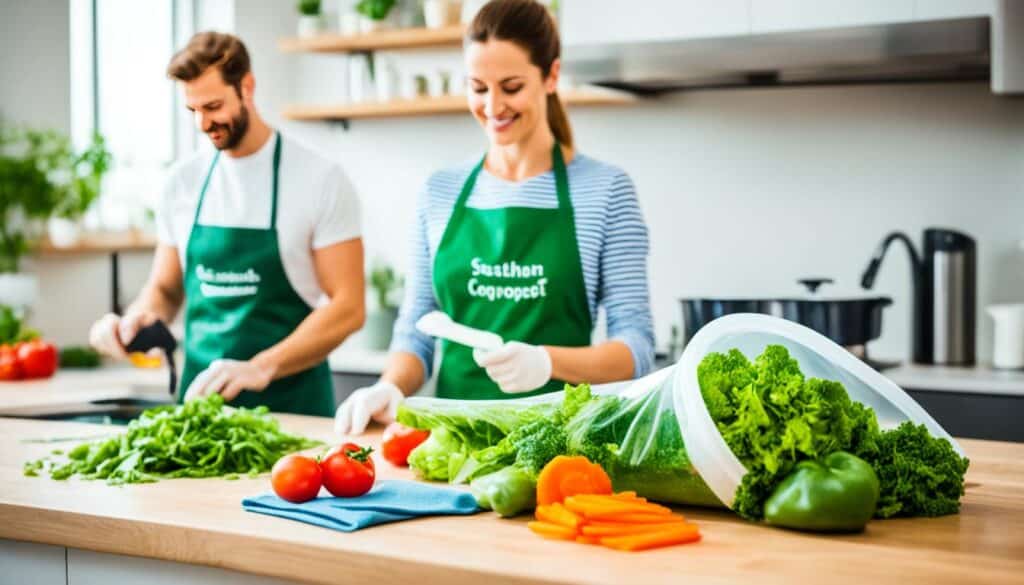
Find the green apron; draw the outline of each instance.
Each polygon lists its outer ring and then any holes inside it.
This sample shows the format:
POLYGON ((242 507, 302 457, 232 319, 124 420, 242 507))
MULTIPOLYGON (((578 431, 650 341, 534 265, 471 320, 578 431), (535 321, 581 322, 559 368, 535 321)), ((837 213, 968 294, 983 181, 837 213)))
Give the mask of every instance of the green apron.
MULTIPOLYGON (((247 360, 289 336, 313 310, 290 285, 281 261, 276 226, 281 140, 278 133, 274 139, 271 219, 269 229, 224 227, 200 225, 199 218, 208 185, 220 153, 216 154, 203 183, 186 252, 184 283, 186 296, 185 329, 185 364, 178 398, 179 402, 195 377, 217 359, 247 360)), ((271 411, 326 416, 334 416, 334 403, 331 376, 325 361, 311 368, 274 381, 261 392, 244 391, 232 401, 232 405, 250 407, 265 404, 271 411)))
MULTIPOLYGON (((485 161, 478 163, 466 180, 441 240, 433 264, 433 286, 439 307, 456 322, 497 333, 506 341, 518 341, 535 345, 568 346, 590 346, 592 326, 576 236, 574 214, 570 199, 567 174, 560 147, 556 142, 552 152, 558 202, 557 209, 512 207, 496 209, 470 209, 466 205, 485 161)), ((473 360, 472 349, 442 340, 442 354, 437 383, 437 395, 444 398, 489 399, 527 396, 561 390, 565 382, 554 380, 533 392, 505 394, 473 360)))

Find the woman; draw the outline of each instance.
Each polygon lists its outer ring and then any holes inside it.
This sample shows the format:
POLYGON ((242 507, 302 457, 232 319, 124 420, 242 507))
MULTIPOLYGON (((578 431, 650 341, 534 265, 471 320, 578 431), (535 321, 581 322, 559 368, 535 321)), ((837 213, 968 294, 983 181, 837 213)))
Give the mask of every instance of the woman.
POLYGON ((377 384, 357 390, 337 409, 335 427, 342 434, 363 432, 371 418, 385 423, 393 420, 400 401, 420 388, 432 372, 434 340, 414 330, 417 319, 431 310, 442 310, 456 322, 498 333, 506 343, 499 349, 485 353, 443 341, 436 395, 447 398, 486 399, 559 391, 565 383, 618 381, 647 374, 653 363, 653 331, 646 272, 648 236, 631 180, 623 171, 575 152, 567 117, 556 92, 560 69, 558 32, 547 8, 532 0, 494 0, 483 7, 469 27, 465 51, 470 110, 486 133, 490 145, 483 159, 433 174, 419 202, 413 248, 413 272, 395 331, 389 364, 377 384), (599 305, 606 309, 609 341, 591 346, 591 336, 599 305))

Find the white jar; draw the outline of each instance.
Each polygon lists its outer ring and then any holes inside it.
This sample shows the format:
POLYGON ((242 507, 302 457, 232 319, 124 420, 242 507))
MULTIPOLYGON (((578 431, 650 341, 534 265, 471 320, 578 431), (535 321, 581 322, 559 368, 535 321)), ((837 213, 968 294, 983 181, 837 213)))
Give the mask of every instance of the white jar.
POLYGON ((987 311, 992 318, 995 326, 993 361, 994 367, 1002 369, 1017 369, 1024 368, 1024 302, 1015 304, 1002 304, 988 306, 987 311))

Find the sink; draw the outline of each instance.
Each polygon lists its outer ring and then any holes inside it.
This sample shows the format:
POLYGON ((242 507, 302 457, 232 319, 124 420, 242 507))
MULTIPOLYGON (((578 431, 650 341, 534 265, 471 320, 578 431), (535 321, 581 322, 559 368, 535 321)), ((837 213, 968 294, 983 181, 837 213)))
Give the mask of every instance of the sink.
POLYGON ((35 412, 28 414, 12 415, 18 418, 80 422, 98 424, 126 425, 132 420, 138 417, 144 410, 155 407, 175 404, 173 400, 168 396, 162 399, 151 397, 144 398, 130 397, 104 399, 68 405, 63 405, 57 410, 46 412, 35 412))

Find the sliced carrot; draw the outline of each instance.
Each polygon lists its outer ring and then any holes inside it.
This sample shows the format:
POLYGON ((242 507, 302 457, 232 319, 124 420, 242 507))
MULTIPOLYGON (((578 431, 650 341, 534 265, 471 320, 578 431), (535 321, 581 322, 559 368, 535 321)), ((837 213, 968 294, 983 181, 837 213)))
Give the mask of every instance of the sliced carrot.
POLYGON ((575 541, 582 544, 599 545, 601 539, 598 537, 582 535, 576 537, 575 541))
POLYGON ((700 541, 700 534, 698 528, 693 525, 685 525, 680 527, 661 531, 634 535, 607 537, 601 538, 601 544, 606 547, 626 551, 636 551, 700 541))
POLYGON ((577 530, 581 524, 582 518, 559 503, 536 507, 535 514, 537 519, 543 521, 577 530))
POLYGON ((565 499, 565 506, 574 512, 588 518, 598 518, 628 514, 668 515, 672 513, 671 509, 659 505, 647 503, 634 503, 609 499, 603 502, 599 501, 582 499, 575 497, 570 497, 565 499))
POLYGON ((663 523, 679 516, 670 514, 632 513, 624 513, 620 514, 612 514, 594 518, 590 518, 591 521, 599 522, 618 523, 633 523, 637 524, 650 523, 663 523))
POLYGON ((548 463, 539 474, 537 482, 537 501, 539 505, 547 505, 557 502, 562 502, 567 497, 577 494, 612 494, 611 481, 606 472, 599 466, 580 456, 558 456, 548 463))
POLYGON ((599 537, 622 536, 664 531, 689 525, 681 520, 676 522, 669 522, 646 524, 609 524, 593 525, 589 524, 585 525, 581 528, 583 535, 590 536, 599 537))
POLYGON ((527 523, 530 530, 539 535, 546 538, 572 541, 576 539, 577 534, 576 530, 556 524, 540 521, 532 521, 527 523))

